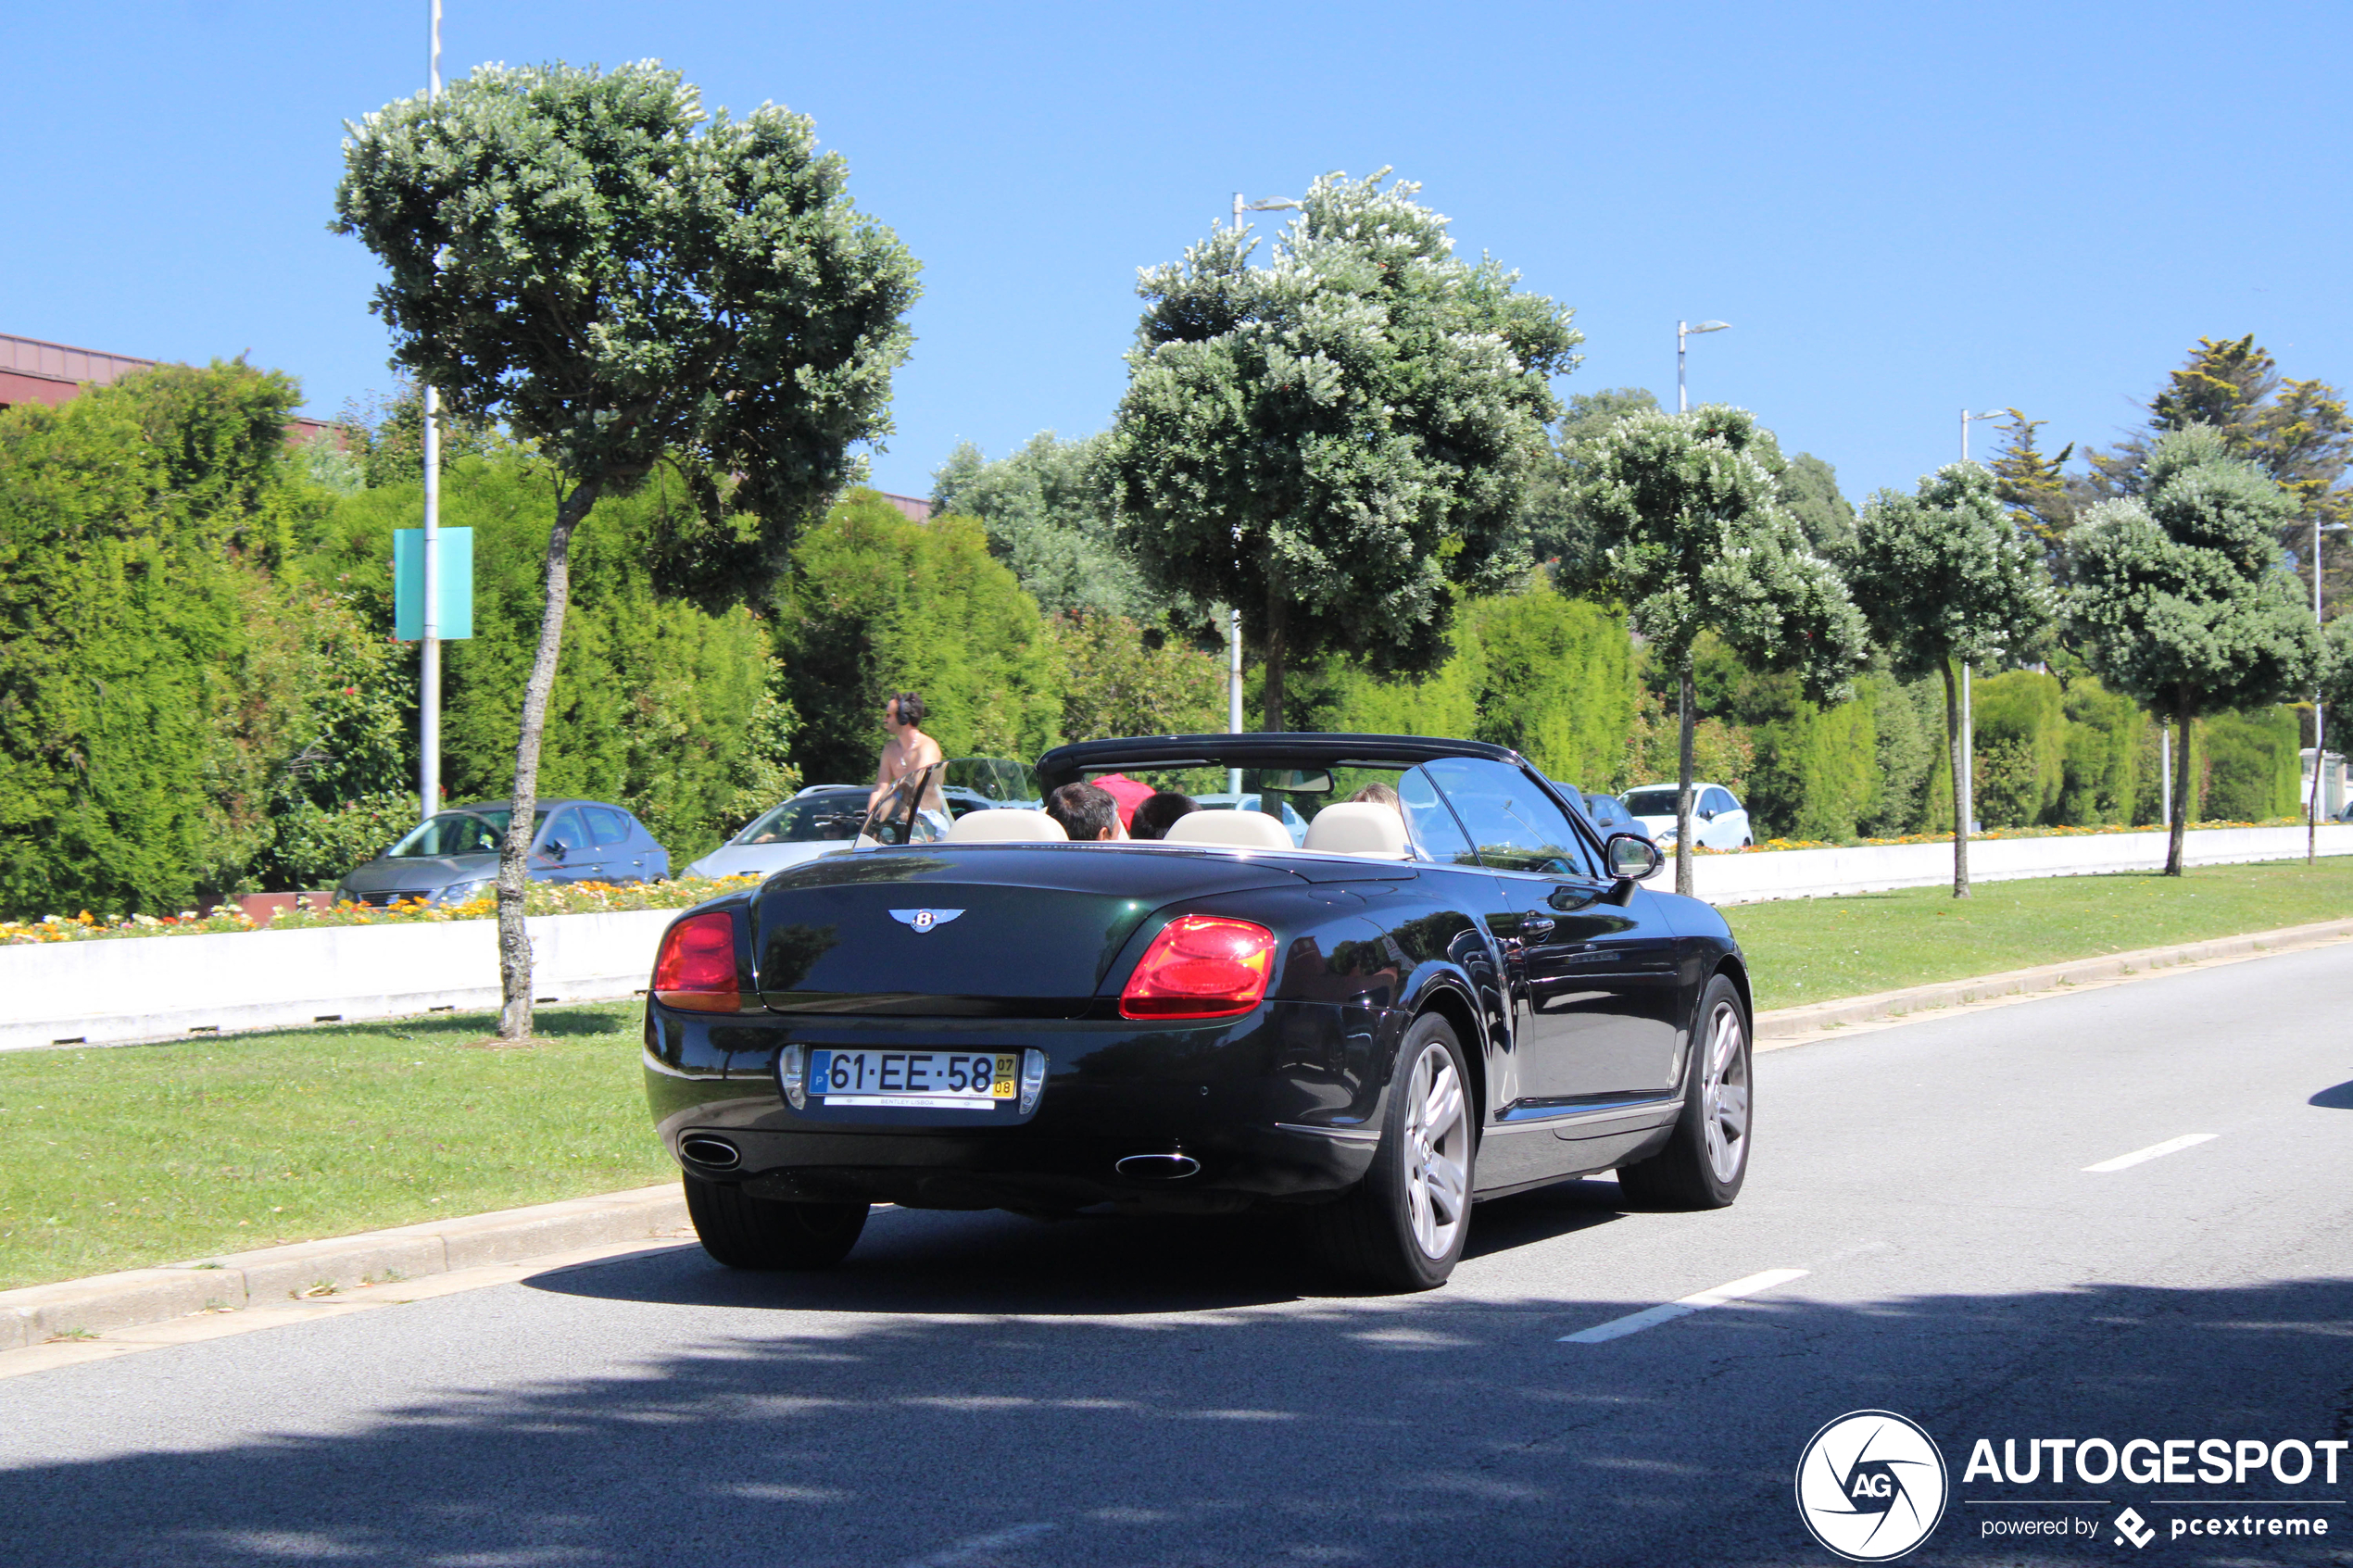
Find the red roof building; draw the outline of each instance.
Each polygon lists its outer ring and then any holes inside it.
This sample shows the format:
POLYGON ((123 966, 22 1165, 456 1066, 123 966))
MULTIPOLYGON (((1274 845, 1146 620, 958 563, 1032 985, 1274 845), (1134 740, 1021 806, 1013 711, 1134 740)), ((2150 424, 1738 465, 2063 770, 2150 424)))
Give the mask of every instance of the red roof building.
MULTIPOLYGON (((0 333, 0 409, 20 403, 40 403, 54 407, 71 400, 87 385, 107 385, 131 371, 152 368, 159 362, 0 333)), ((289 420, 288 441, 306 441, 317 433, 336 429, 330 422, 297 417, 289 420)))

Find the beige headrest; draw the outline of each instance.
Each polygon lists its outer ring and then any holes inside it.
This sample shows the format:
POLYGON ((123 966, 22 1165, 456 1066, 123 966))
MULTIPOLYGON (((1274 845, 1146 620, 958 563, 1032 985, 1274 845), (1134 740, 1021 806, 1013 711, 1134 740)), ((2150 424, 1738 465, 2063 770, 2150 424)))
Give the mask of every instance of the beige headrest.
POLYGON ((1303 847, 1310 851, 1394 859, 1410 858, 1410 849, 1403 818, 1396 808, 1371 802, 1342 802, 1326 806, 1311 822, 1303 847))
POLYGON ((1202 809, 1178 818, 1164 835, 1168 843, 1203 844, 1242 848, 1289 850, 1296 847, 1288 830, 1277 819, 1254 810, 1202 809))
POLYGON ((956 820, 943 840, 950 844, 967 843, 1066 842, 1069 836, 1060 823, 1042 810, 1016 808, 975 809, 956 820))

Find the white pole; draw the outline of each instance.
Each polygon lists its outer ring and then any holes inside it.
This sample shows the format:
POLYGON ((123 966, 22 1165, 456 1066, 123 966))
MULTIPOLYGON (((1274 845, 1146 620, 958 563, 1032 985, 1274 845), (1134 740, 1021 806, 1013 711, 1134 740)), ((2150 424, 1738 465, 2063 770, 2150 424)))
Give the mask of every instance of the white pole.
MULTIPOLYGON (((1243 731, 1243 665, 1241 622, 1239 607, 1229 607, 1227 635, 1229 659, 1228 676, 1228 712, 1229 733, 1239 734, 1243 731)), ((1233 221, 1238 237, 1243 222, 1246 201, 1242 193, 1235 192, 1233 201, 1233 221)), ((1239 768, 1229 769, 1227 792, 1239 797, 1242 790, 1242 773, 1239 768)), ((1241 543, 1241 528, 1237 521, 1234 531, 1237 569, 1241 543)))
MULTIPOLYGON (((438 582, 439 444, 437 392, 429 383, 422 388, 423 515, 421 550, 422 572, 420 714, 419 720, 421 816, 429 817, 437 810, 440 792, 440 669, 438 582)), ((429 0, 428 100, 437 100, 441 88, 439 69, 441 0, 429 0)))
MULTIPOLYGON (((2308 866, 2317 862, 2317 826, 2322 795, 2322 770, 2325 758, 2323 711, 2321 692, 2316 684, 2313 711, 2314 719, 2313 736, 2314 740, 2311 798, 2308 820, 2308 866)), ((2316 626, 2325 633, 2322 612, 2322 528, 2318 509, 2313 515, 2312 540, 2313 600, 2316 626)))
POLYGON ((1688 412, 1688 402, 1685 366, 1687 350, 1687 322, 1679 320, 1677 329, 1678 413, 1688 412))
POLYGON ((2172 792, 2171 732, 2170 724, 2160 721, 2161 824, 2170 825, 2172 813, 2172 792))

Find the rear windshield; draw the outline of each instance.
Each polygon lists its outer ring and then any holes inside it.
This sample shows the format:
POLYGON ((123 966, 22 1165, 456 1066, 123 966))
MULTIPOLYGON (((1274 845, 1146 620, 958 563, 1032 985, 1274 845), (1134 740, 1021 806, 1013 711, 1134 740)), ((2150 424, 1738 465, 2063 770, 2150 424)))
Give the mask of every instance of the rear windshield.
POLYGON ((743 846, 824 841, 853 841, 867 812, 867 794, 863 791, 843 791, 791 799, 761 815, 736 835, 733 843, 743 846))
POLYGON ((1629 791, 1625 801, 1627 809, 1635 816, 1672 816, 1677 812, 1679 790, 1677 786, 1654 786, 1629 791))

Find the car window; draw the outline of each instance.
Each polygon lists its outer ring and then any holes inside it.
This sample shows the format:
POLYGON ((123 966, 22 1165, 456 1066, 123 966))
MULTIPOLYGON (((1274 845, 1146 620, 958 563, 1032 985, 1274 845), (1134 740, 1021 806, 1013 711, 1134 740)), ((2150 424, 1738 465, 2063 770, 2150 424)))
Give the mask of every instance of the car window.
POLYGON ((1426 859, 1439 863, 1475 866, 1480 864, 1473 847, 1424 769, 1416 768, 1406 772, 1397 784, 1401 808, 1412 840, 1426 859))
POLYGON ((387 851, 390 858, 436 858, 497 852, 504 812, 497 813, 498 823, 471 813, 457 812, 435 815, 406 835, 387 851))
POLYGON ((1480 759, 1451 758, 1425 765, 1477 845, 1480 860, 1493 870, 1553 874, 1594 875, 1576 830, 1566 814, 1526 773, 1507 764, 1480 759))
POLYGON ((831 791, 792 798, 754 820, 733 841, 740 846, 823 841, 854 841, 868 809, 868 792, 862 789, 831 791))
POLYGON ((610 808, 592 806, 585 809, 597 846, 603 847, 623 845, 630 839, 629 819, 623 811, 610 808))
POLYGON ((1678 809, 1679 786, 1658 785, 1633 790, 1625 797, 1625 805, 1629 813, 1636 816, 1674 816, 1678 809))
POLYGON ((1705 794, 1705 809, 1718 814, 1738 809, 1728 792, 1719 787, 1711 787, 1705 794))
POLYGON ((568 852, 577 852, 591 846, 577 808, 566 808, 559 812, 546 829, 542 838, 543 847, 561 843, 568 852))

